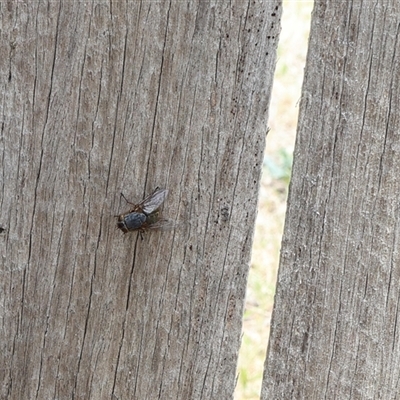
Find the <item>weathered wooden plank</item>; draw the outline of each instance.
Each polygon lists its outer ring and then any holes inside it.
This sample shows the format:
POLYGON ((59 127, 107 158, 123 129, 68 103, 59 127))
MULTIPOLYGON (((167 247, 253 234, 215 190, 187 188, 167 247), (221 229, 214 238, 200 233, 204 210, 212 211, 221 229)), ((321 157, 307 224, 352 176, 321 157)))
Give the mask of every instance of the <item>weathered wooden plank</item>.
POLYGON ((1 119, 0 163, 3 167, 0 225, 7 229, 0 237, 2 306, 1 311, 1 396, 11 399, 107 399, 192 399, 229 398, 233 393, 243 305, 253 231, 269 101, 280 22, 280 1, 186 2, 10 2, 1 5, 1 119), (122 191, 131 201, 139 201, 157 186, 170 189, 163 212, 180 226, 175 230, 145 234, 143 242, 136 234, 123 235, 116 227, 115 215, 128 209, 118 194, 122 191))
POLYGON ((398 399, 400 370, 399 365, 399 315, 398 300, 400 295, 399 220, 400 167, 399 162, 400 101, 399 56, 399 39, 400 7, 398 3, 381 0, 375 2, 339 1, 316 2, 313 14, 307 63, 303 89, 293 169, 269 347, 261 399, 398 399))

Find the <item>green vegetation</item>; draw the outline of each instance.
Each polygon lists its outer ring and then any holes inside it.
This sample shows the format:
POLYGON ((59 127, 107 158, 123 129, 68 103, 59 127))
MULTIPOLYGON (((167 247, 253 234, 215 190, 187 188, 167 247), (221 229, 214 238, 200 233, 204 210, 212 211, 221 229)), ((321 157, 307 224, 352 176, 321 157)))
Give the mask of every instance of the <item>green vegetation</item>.
POLYGON ((271 157, 267 156, 264 159, 264 166, 267 170, 273 179, 279 180, 283 182, 287 185, 289 184, 290 180, 293 157, 292 153, 290 153, 284 148, 278 149, 278 160, 276 163, 271 157))

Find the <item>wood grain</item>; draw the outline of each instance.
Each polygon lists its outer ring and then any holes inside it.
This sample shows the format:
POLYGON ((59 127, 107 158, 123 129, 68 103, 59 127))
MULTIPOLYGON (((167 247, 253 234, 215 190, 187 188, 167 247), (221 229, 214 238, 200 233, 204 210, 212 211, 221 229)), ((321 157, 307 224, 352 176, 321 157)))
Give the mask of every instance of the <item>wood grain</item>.
POLYGON ((277 42, 280 28, 280 1, 186 2, 62 2, 47 1, 41 2, 9 2, 1 6, 1 84, 2 88, 0 162, 3 168, 0 225, 7 230, 0 236, 2 305, 1 310, 1 397, 9 399, 223 399, 232 397, 256 208, 277 42), (137 202, 158 186, 169 189, 163 214, 177 223, 177 229, 146 234, 143 241, 135 234, 123 235, 116 227, 115 215, 128 210, 119 193, 137 202))
POLYGON ((399 312, 398 301, 400 294, 399 219, 400 167, 399 160, 400 150, 399 141, 400 121, 399 38, 400 8, 398 3, 388 2, 327 1, 315 3, 312 20, 309 48, 303 88, 293 168, 269 347, 264 375, 261 399, 398 399, 400 374, 399 361, 399 312))

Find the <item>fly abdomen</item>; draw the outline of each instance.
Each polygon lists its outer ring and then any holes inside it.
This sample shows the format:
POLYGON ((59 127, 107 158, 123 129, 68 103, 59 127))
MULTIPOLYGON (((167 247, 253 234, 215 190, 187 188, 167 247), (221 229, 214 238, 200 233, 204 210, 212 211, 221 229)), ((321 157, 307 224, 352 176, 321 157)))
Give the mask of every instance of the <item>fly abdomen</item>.
POLYGON ((147 218, 145 214, 136 212, 130 212, 132 213, 125 214, 118 217, 117 227, 123 231, 125 233, 136 230, 141 229, 147 218))

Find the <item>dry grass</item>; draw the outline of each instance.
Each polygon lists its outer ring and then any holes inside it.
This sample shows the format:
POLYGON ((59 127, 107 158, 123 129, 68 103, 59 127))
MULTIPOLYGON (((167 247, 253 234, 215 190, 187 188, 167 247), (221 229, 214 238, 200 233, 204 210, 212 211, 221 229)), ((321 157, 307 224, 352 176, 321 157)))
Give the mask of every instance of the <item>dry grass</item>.
POLYGON ((235 394, 235 400, 248 400, 259 399, 263 369, 269 334, 269 329, 279 258, 279 253, 286 206, 287 185, 289 176, 288 160, 282 156, 290 156, 293 151, 299 101, 308 40, 309 27, 313 1, 289 0, 283 2, 282 28, 270 110, 269 132, 265 153, 265 165, 261 184, 258 214, 247 292, 246 306, 243 324, 243 335, 238 367, 238 382, 235 394))

